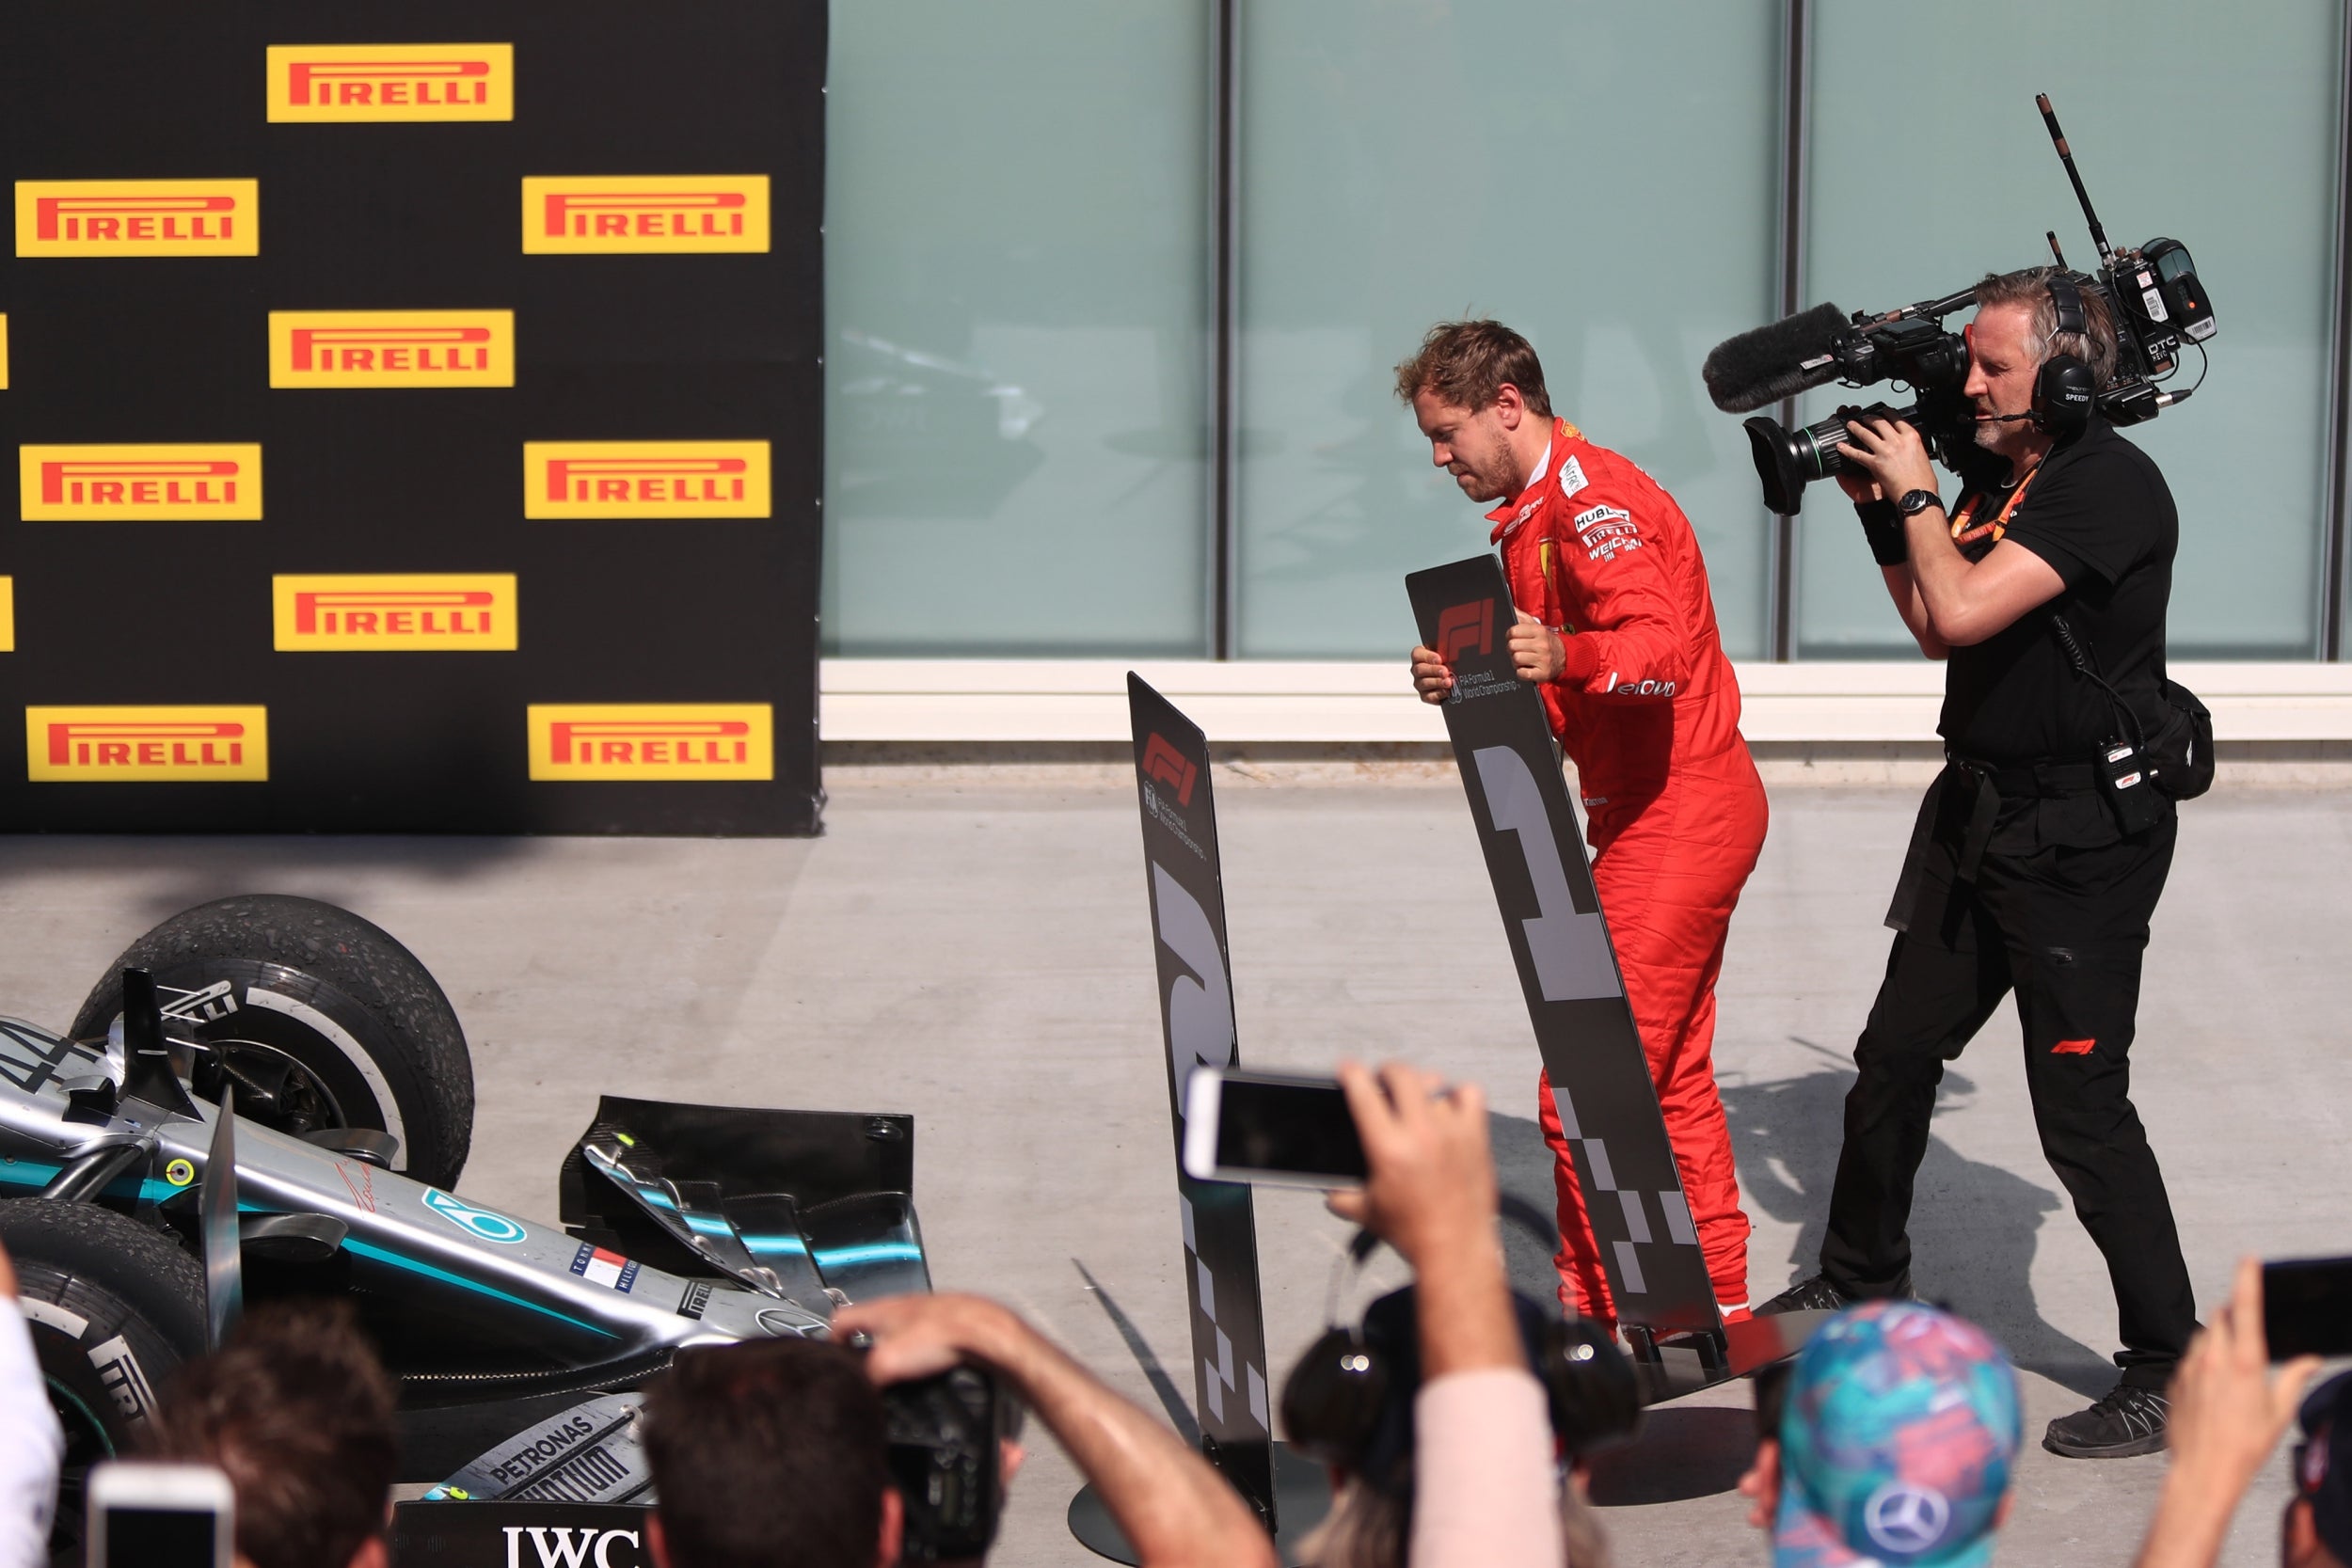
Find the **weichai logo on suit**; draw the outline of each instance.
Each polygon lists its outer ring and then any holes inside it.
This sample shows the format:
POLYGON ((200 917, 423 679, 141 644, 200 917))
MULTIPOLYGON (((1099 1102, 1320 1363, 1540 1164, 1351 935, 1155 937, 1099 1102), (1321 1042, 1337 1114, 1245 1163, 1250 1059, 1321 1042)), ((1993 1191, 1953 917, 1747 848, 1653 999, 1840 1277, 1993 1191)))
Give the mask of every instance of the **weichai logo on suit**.
POLYGON ((769 179, 764 175, 708 175, 701 176, 527 176, 522 179, 522 250, 531 254, 605 253, 764 253, 770 249, 769 179))
POLYGON ((16 256, 23 258, 82 258, 251 256, 259 255, 258 181, 251 179, 206 180, 20 181, 15 183, 16 256))
POLYGON ((266 708, 260 705, 28 706, 25 713, 29 782, 94 783, 264 782, 267 778, 266 708))
POLYGON ((262 518, 262 450, 259 444, 173 444, 166 445, 27 445, 20 448, 20 512, 24 520, 86 521, 248 521, 262 518))
POLYGON ((531 705, 527 711, 530 778, 534 781, 615 781, 772 780, 772 707, 767 704, 621 704, 617 705, 531 705))
POLYGON ((525 444, 525 517, 534 519, 594 518, 763 518, 771 516, 770 443, 763 441, 644 441, 640 442, 529 442, 525 444))
POLYGON ((273 388, 509 387, 515 386, 515 318, 512 310, 391 310, 388 311, 273 311, 268 315, 270 384, 273 388))
POLYGON ((514 119, 514 47, 506 42, 471 44, 274 45, 267 47, 267 119, 272 122, 508 120, 514 119))
POLYGON ((514 574, 336 575, 280 575, 272 578, 276 650, 280 652, 413 651, 476 652, 511 651, 517 648, 516 579, 514 574))

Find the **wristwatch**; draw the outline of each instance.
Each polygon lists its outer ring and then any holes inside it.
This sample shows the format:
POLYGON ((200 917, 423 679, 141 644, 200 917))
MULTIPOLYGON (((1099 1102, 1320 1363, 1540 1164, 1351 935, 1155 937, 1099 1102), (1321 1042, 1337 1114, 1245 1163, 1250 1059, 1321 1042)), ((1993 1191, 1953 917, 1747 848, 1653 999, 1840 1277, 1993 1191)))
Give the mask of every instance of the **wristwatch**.
POLYGON ((1942 508, 1941 497, 1933 490, 1919 488, 1906 492, 1895 502, 1898 513, 1906 518, 1915 515, 1930 507, 1942 508))

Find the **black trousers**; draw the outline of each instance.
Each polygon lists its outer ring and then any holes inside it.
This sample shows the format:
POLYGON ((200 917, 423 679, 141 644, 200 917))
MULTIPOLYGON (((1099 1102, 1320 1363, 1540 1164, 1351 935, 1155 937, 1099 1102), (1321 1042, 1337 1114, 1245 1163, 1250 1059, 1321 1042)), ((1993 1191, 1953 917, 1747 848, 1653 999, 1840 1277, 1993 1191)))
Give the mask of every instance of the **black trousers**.
POLYGON ((1948 772, 1927 800, 1905 875, 1910 917, 1892 943, 1882 986, 1854 1053, 1861 1076, 1846 1099, 1843 1140, 1821 1259, 1824 1275, 1849 1296, 1885 1295, 1897 1287, 1912 1262, 1907 1223, 1944 1063, 1955 1059, 2009 991, 2016 992, 2028 1088, 2043 1151, 2106 1263, 2118 1305, 2123 1382, 2161 1388, 2196 1329, 2194 1299, 2162 1177, 2127 1090, 2142 957, 2173 853, 2177 822, 2170 809, 2153 830, 2092 847, 2034 843, 2033 823, 2010 807, 1970 881, 1960 879, 1966 810, 1946 784, 1965 778, 1948 772))

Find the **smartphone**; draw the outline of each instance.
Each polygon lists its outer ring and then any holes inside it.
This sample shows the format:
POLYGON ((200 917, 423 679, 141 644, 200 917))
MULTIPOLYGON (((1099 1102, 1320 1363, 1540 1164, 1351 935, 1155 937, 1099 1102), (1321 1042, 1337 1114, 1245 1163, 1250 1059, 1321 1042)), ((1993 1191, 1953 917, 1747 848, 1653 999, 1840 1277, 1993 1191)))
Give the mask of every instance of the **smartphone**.
POLYGON ((2263 1265, 2265 1333, 2270 1358, 2277 1361, 2306 1354, 2331 1356, 2352 1354, 2352 1257, 2269 1261, 2263 1265))
POLYGON ((1203 1067, 1194 1070, 1186 1085, 1184 1167, 1195 1179, 1328 1189, 1362 1185, 1368 1173, 1360 1139, 1343 1091, 1335 1079, 1261 1073, 1203 1067))
POLYGON ((225 1472, 209 1465, 108 1461, 94 1465, 87 1476, 87 1568, 233 1568, 233 1490, 225 1472))

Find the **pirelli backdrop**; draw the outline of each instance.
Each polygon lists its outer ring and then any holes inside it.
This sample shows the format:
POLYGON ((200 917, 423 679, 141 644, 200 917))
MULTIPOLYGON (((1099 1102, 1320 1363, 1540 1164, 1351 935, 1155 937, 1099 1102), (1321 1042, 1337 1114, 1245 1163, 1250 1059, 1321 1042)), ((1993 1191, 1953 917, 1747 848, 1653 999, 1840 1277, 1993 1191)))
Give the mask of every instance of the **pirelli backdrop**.
POLYGON ((815 832, 825 0, 11 0, 0 24, 0 107, 15 241, 0 263, 0 439, 15 455, 16 501, 0 549, 0 829, 794 833, 815 832))

